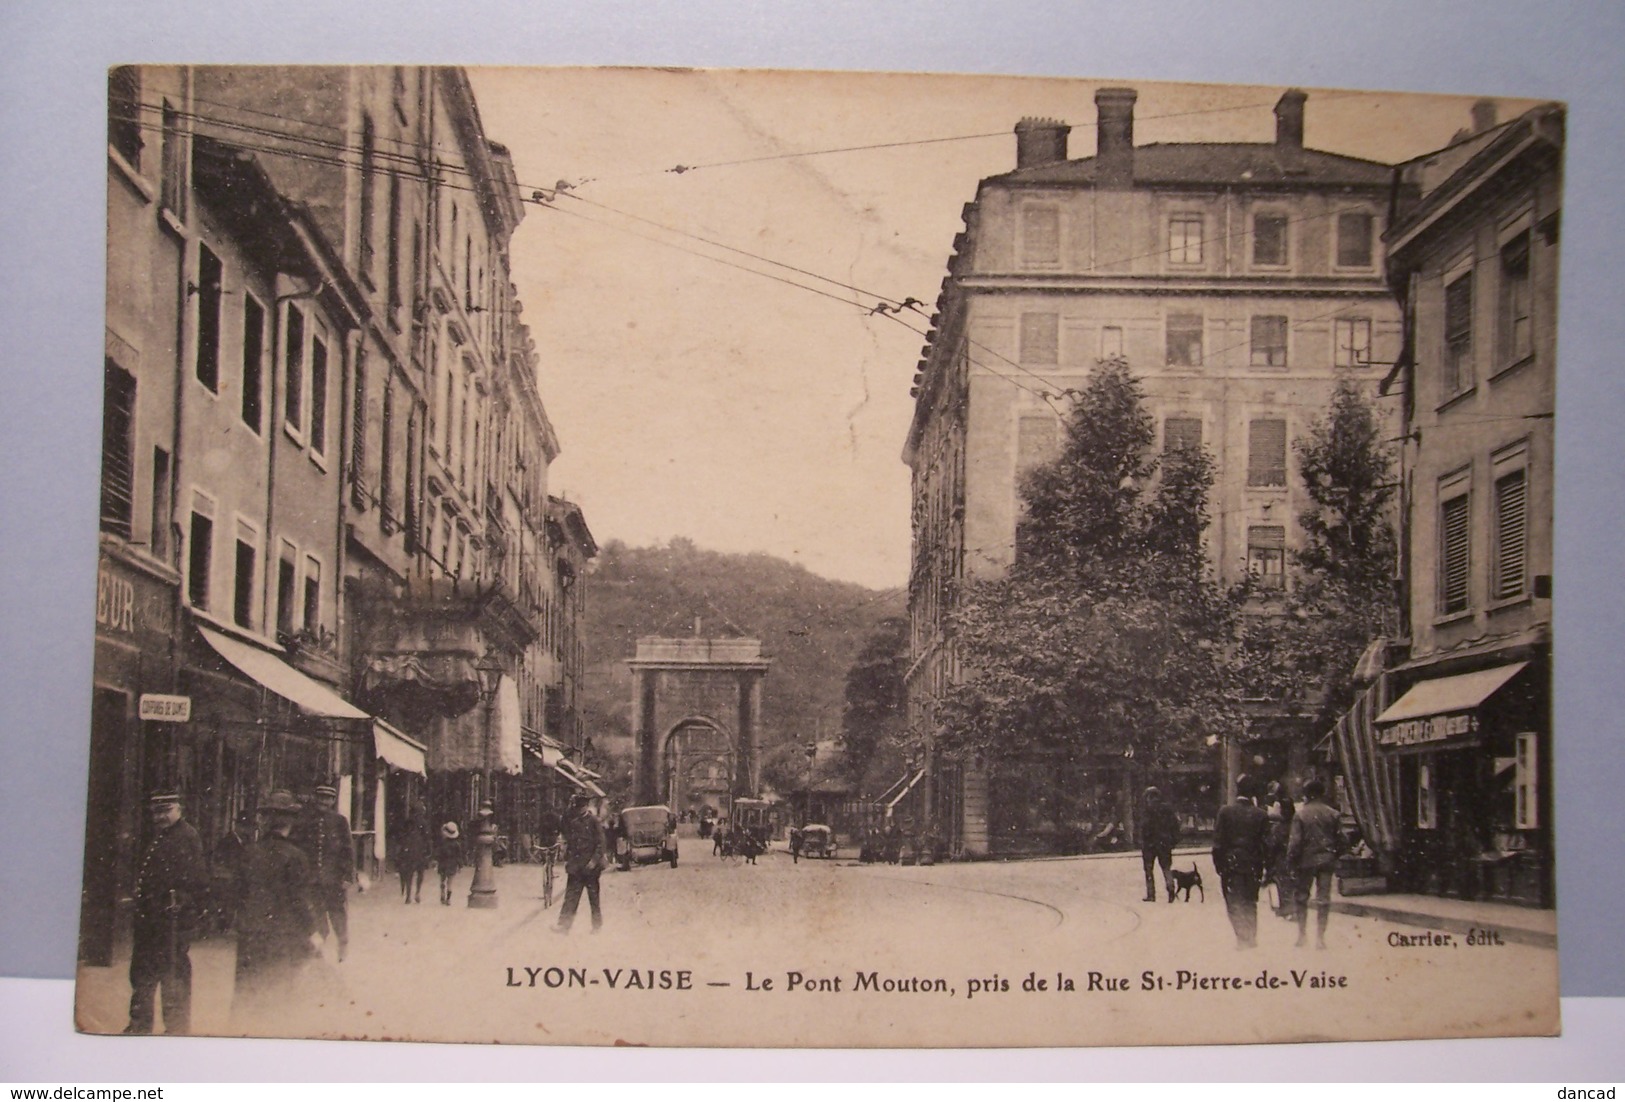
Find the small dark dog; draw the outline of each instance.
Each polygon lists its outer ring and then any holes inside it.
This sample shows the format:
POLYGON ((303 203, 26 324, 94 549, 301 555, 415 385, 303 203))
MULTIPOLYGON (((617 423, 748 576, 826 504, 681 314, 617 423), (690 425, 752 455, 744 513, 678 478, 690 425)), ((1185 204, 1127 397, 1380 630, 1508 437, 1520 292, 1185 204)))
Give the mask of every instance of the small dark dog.
POLYGON ((1190 871, 1169 869, 1170 883, 1168 890, 1168 902, 1173 903, 1177 895, 1183 893, 1184 901, 1188 903, 1190 893, 1193 888, 1199 893, 1202 902, 1206 902, 1202 878, 1198 867, 1194 865, 1190 871))

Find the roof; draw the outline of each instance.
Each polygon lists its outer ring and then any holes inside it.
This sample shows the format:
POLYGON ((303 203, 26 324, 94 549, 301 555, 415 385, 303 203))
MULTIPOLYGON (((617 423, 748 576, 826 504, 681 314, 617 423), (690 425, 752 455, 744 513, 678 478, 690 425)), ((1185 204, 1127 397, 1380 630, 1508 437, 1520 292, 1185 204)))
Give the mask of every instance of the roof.
MULTIPOLYGON (((1178 184, 1280 186, 1344 186, 1389 188, 1392 166, 1319 150, 1283 146, 1273 143, 1155 143, 1133 147, 1133 174, 1136 185, 1174 185, 1178 184)), ((988 178, 984 183, 1080 185, 1094 185, 1098 158, 1090 157, 1030 167, 988 178)))

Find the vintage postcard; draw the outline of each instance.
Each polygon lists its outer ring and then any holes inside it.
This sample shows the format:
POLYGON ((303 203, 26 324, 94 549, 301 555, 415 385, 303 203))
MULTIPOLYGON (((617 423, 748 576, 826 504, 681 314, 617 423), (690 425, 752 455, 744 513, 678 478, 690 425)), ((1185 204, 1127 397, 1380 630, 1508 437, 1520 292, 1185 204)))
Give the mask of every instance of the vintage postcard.
POLYGON ((99 565, 77 1013, 80 1031, 570 1045, 912 1047, 1163 1045, 1556 1034, 1558 1028, 1550 687, 1553 455, 1565 106, 1519 99, 1125 81, 761 71, 123 65, 108 72, 106 300, 99 565))

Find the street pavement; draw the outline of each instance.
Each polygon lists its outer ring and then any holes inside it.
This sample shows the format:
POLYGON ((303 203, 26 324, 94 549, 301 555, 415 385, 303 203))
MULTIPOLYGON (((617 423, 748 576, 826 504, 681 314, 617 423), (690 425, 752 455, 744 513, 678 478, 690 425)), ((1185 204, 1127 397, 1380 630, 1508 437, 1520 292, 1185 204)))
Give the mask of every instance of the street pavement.
MULTIPOLYGON (((1261 907, 1259 948, 1238 952, 1206 853, 1180 852, 1174 865, 1201 870, 1205 891, 1185 902, 1145 904, 1138 855, 914 866, 860 865, 848 859, 794 861, 780 848, 753 865, 711 856, 708 842, 687 837, 679 867, 655 865, 603 874, 605 929, 594 935, 585 899, 569 936, 552 932, 559 905, 543 906, 541 867, 514 864, 496 870, 499 906, 488 911, 466 907, 469 871, 461 873, 453 906, 439 905, 432 872, 421 904, 403 904, 393 877, 350 897, 351 952, 341 965, 327 952, 277 1010, 253 1017, 232 1009, 232 941, 216 937, 194 946, 194 1033, 542 1043, 883 1046, 1174 1043, 1547 1033, 1556 1027, 1557 974, 1550 913, 1414 897, 1341 899, 1324 952, 1293 947, 1297 928, 1261 907)), ((123 963, 80 970, 79 1026, 90 1033, 123 1029, 129 988, 123 963)))

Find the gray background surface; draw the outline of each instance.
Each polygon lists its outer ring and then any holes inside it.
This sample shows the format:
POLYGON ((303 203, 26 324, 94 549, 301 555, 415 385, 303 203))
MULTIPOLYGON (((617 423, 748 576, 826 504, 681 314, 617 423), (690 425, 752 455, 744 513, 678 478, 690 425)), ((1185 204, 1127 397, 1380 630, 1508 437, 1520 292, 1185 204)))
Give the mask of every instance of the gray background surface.
POLYGON ((1000 73, 1387 89, 1558 98, 1571 104, 1560 327, 1556 677, 1559 917, 1564 995, 1625 996, 1625 958, 1615 938, 1625 775, 1616 708, 1625 698, 1625 669, 1615 629, 1625 618, 1625 588, 1616 583, 1623 479, 1617 428, 1625 419, 1625 308, 1619 260, 1625 253, 1625 227, 1616 200, 1625 171, 1625 8, 1603 0, 1545 7, 1524 2, 1210 3, 866 2, 748 4, 701 0, 609 6, 492 0, 439 3, 85 3, 15 0, 0 6, 0 194, 6 198, 0 269, 0 649, 0 806, 6 826, 0 892, 0 977, 70 977, 74 962, 85 784, 96 550, 105 163, 104 68, 117 62, 389 62, 532 65, 625 64, 1000 73))

